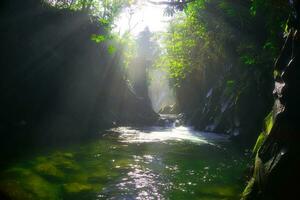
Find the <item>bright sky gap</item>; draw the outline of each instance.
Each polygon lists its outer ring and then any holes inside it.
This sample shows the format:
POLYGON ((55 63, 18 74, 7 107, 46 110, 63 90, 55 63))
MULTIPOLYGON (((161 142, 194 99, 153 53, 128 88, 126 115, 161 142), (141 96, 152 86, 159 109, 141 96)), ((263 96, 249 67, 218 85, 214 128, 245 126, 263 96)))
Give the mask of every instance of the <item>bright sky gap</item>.
POLYGON ((149 28, 151 32, 160 32, 166 30, 168 19, 171 18, 165 15, 164 14, 165 5, 155 5, 148 2, 149 1, 141 0, 134 5, 129 8, 125 8, 116 21, 116 26, 114 30, 115 32, 120 33, 120 35, 124 34, 126 31, 130 31, 132 35, 136 36, 147 27, 149 28))

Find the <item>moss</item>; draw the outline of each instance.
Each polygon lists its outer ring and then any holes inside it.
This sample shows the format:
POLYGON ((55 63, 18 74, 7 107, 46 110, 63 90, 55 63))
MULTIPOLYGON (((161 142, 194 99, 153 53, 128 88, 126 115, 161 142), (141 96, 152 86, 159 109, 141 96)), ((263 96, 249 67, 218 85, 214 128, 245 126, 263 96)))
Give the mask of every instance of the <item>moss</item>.
POLYGON ((93 186, 89 184, 85 184, 76 182, 74 182, 70 183, 64 184, 63 188, 66 193, 77 193, 93 190, 93 186))
POLYGON ((256 155, 255 162, 254 167, 255 165, 253 175, 249 182, 248 181, 247 185, 242 194, 242 196, 241 200, 252 199, 254 199, 254 197, 252 197, 252 195, 258 192, 258 182, 262 182, 263 181, 262 177, 263 178, 264 173, 261 169, 262 162, 260 158, 259 158, 257 154, 256 155))
POLYGON ((38 199, 42 200, 51 199, 55 200, 60 198, 58 187, 54 186, 41 177, 30 170, 23 168, 17 167, 6 171, 1 175, 1 179, 0 184, 1 192, 3 193, 12 199, 17 200, 38 199))
POLYGON ((75 171, 80 169, 79 165, 73 160, 73 154, 68 153, 56 152, 52 154, 49 159, 52 161, 55 166, 62 169, 63 170, 70 170, 75 171))
POLYGON ((63 156, 67 158, 74 158, 74 154, 69 152, 65 152, 67 153, 62 153, 62 157, 63 156))
POLYGON ((47 162, 48 162, 48 158, 44 156, 40 156, 36 158, 35 161, 40 163, 47 162))
POLYGON ((35 171, 40 174, 48 177, 58 178, 62 178, 64 177, 64 173, 60 170, 52 163, 50 162, 51 163, 47 162, 49 163, 43 163, 39 164, 35 167, 35 171))
POLYGON ((31 193, 27 191, 20 185, 18 181, 14 180, 10 180, 4 181, 2 180, 0 183, 0 192, 4 194, 11 199, 18 200, 27 200, 35 198, 33 197, 35 196, 31 193))
POLYGON ((260 134, 253 149, 253 152, 256 156, 255 161, 255 165, 253 176, 249 182, 248 183, 242 194, 242 199, 246 199, 251 198, 250 196, 253 191, 255 191, 255 187, 256 187, 255 181, 259 180, 262 181, 261 178, 263 172, 258 170, 261 169, 262 162, 259 158, 257 153, 263 144, 267 137, 270 133, 273 127, 274 123, 273 111, 271 111, 267 116, 264 121, 264 128, 263 130, 260 134))
POLYGON ((69 176, 70 180, 72 180, 76 182, 85 182, 87 181, 89 176, 88 173, 80 172, 81 173, 76 174, 78 173, 69 176))
POLYGON ((249 182, 248 181, 247 185, 242 194, 242 196, 241 200, 245 200, 246 199, 250 196, 254 186, 254 178, 251 178, 249 182))
POLYGON ((274 79, 278 78, 278 77, 280 74, 281 73, 277 70, 275 70, 274 69, 273 74, 274 79))
POLYGON ((262 132, 261 132, 256 142, 252 151, 255 155, 256 154, 263 143, 266 137, 266 135, 264 131, 262 132))
POLYGON ((120 176, 120 172, 119 170, 121 169, 117 169, 113 167, 110 169, 105 168, 101 166, 101 168, 93 170, 93 171, 90 175, 90 177, 102 177, 102 179, 104 178, 109 179, 116 178, 114 177, 118 177, 120 176))
POLYGON ((225 186, 217 186, 211 185, 213 186, 207 186, 199 188, 199 190, 197 192, 202 196, 211 196, 218 197, 218 200, 220 197, 234 199, 234 197, 236 197, 238 193, 235 187, 225 186))
POLYGON ((115 168, 126 169, 130 168, 130 164, 134 161, 131 159, 119 159, 114 162, 114 166, 115 168))
POLYGON ((79 166, 73 159, 74 155, 71 153, 67 153, 59 152, 59 151, 54 153, 47 157, 38 157, 33 161, 34 169, 37 173, 48 178, 56 178, 60 179, 65 177, 64 172, 62 172, 66 170, 70 170, 74 171, 79 170, 79 166))
POLYGON ((263 130, 260 134, 252 151, 253 151, 254 154, 256 154, 262 145, 265 140, 267 135, 269 135, 272 129, 274 122, 273 115, 273 111, 271 111, 267 116, 264 121, 264 126, 263 130))

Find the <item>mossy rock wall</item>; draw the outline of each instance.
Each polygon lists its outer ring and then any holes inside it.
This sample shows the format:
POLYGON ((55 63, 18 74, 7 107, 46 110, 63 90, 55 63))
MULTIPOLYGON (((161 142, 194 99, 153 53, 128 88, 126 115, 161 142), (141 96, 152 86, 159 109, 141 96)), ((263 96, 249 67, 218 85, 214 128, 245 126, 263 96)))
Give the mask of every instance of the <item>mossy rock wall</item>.
MULTIPOLYGON (((257 142, 255 149, 256 154, 254 168, 254 173, 245 190, 242 199, 247 200, 272 200, 297 199, 298 195, 300 174, 300 156, 299 135, 300 131, 299 122, 299 116, 300 110, 299 106, 300 98, 300 92, 299 88, 300 82, 300 59, 299 61, 300 49, 299 33, 298 26, 292 25, 288 34, 285 45, 275 65, 276 72, 274 88, 275 101, 272 112, 273 116, 269 115, 266 119, 266 123, 265 130, 263 134, 265 136, 260 136, 257 142)), ((299 18, 296 23, 299 25, 299 18)))

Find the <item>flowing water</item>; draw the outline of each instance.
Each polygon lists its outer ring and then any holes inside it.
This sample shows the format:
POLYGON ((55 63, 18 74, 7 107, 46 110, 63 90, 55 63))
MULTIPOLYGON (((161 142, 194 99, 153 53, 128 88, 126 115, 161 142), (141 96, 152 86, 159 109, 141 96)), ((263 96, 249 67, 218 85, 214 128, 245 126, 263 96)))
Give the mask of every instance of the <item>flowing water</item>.
POLYGON ((0 192, 13 199, 22 200, 30 199, 34 200, 49 199, 76 199, 80 200, 89 199, 124 199, 128 200, 135 199, 167 199, 190 200, 194 199, 207 200, 231 200, 238 199, 245 182, 244 177, 248 162, 248 156, 235 149, 226 136, 210 133, 198 132, 189 127, 181 126, 165 126, 163 127, 147 127, 143 128, 125 127, 115 128, 107 131, 100 137, 92 142, 53 150, 13 164, 0 172, 0 192))

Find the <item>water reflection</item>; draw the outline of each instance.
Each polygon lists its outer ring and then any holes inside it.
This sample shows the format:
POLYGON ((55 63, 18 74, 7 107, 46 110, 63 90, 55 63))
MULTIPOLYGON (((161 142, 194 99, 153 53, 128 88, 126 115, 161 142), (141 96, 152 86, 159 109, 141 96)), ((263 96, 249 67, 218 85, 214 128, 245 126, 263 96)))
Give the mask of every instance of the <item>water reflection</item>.
POLYGON ((112 130, 102 137, 90 143, 80 144, 64 149, 56 149, 51 152, 14 164, 10 168, 0 172, 0 192, 16 200, 30 199, 34 200, 47 199, 85 200, 98 199, 125 200, 146 199, 170 199, 174 200, 191 199, 213 200, 230 199, 239 199, 239 194, 244 186, 242 185, 245 181, 241 178, 247 163, 244 155, 234 149, 226 136, 208 133, 198 132, 189 127, 154 127, 142 128, 120 127, 112 130))
POLYGON ((165 199, 162 193, 162 188, 168 186, 158 172, 156 172, 155 169, 150 169, 151 165, 158 165, 161 163, 161 159, 155 156, 151 155, 142 155, 144 156, 132 155, 132 163, 128 163, 129 170, 124 172, 122 177, 116 182, 112 183, 112 185, 106 188, 98 195, 99 199, 139 199, 144 200, 165 199))
POLYGON ((140 129, 129 127, 118 127, 111 130, 120 134, 119 138, 122 142, 131 143, 143 143, 155 142, 178 141, 186 141, 199 144, 209 144, 213 145, 215 141, 216 142, 228 142, 229 140, 228 136, 226 135, 212 133, 208 133, 196 131, 191 127, 184 126, 164 128, 165 127, 156 127, 140 128, 140 129))
POLYGON ((231 181, 224 183, 225 179, 232 171, 241 168, 238 165, 234 166, 229 164, 225 148, 219 148, 220 143, 229 143, 228 136, 210 133, 200 132, 196 131, 192 128, 183 126, 175 127, 150 127, 144 128, 120 127, 112 129, 113 132, 118 133, 118 140, 122 143, 126 143, 127 147, 140 150, 137 152, 131 151, 132 155, 132 161, 128 165, 128 170, 123 173, 122 177, 115 181, 107 188, 101 192, 102 199, 194 199, 199 196, 205 199, 237 199, 238 195, 238 186, 231 181), (186 146, 186 142, 191 143, 186 146))

